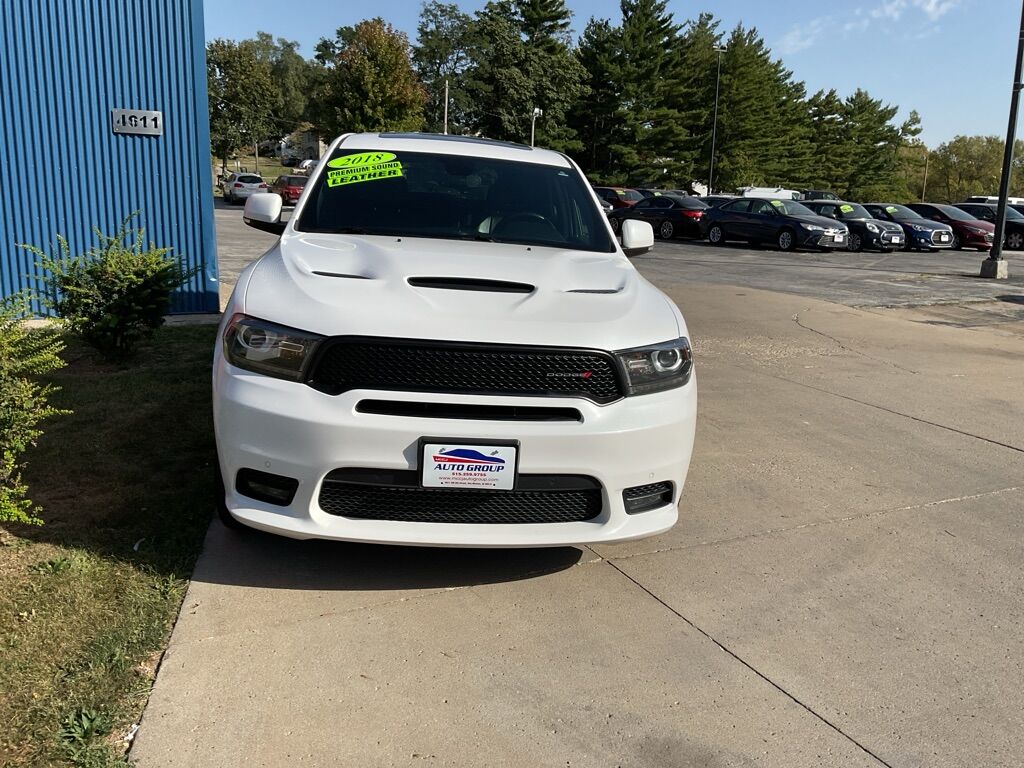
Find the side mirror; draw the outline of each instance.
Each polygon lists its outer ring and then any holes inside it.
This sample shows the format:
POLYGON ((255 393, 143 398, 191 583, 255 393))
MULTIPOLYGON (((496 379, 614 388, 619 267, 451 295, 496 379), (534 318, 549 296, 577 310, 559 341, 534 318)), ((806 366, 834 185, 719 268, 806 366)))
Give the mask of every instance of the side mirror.
POLYGON ((631 258, 647 252, 653 247, 654 241, 653 228, 649 223, 633 219, 623 219, 621 226, 621 240, 623 250, 627 256, 631 258))
POLYGON ((246 224, 259 230, 278 235, 282 234, 286 225, 280 220, 283 202, 281 196, 275 193, 254 193, 246 201, 243 214, 243 219, 246 224))

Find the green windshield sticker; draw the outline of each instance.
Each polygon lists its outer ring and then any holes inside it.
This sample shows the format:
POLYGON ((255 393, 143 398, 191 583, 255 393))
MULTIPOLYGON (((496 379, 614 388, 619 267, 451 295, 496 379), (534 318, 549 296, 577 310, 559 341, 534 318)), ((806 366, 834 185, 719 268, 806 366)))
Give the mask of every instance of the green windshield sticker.
POLYGON ((893 206, 886 206, 885 210, 890 213, 895 213, 898 211, 897 207, 893 206))
POLYGON ((854 207, 851 205, 845 204, 839 206, 841 212, 846 213, 851 213, 854 211, 854 207))
POLYGON ((334 158, 327 163, 327 184, 329 188, 355 183, 398 177, 403 176, 401 163, 396 159, 395 153, 381 152, 365 152, 334 158))
POLYGON ((784 206, 783 202, 779 200, 772 200, 771 203, 774 206, 778 208, 783 208, 784 206))

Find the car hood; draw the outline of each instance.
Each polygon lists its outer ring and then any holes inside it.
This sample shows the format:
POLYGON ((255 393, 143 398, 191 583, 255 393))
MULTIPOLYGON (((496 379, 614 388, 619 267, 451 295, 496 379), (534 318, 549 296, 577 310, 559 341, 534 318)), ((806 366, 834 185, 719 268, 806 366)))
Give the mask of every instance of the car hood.
POLYGON ((928 219, 923 218, 919 219, 908 219, 898 220, 896 223, 904 227, 918 226, 923 228, 926 231, 937 231, 939 230, 952 231, 952 227, 947 224, 928 219))
POLYGON ((671 340, 684 333, 673 305, 619 253, 594 253, 532 246, 402 237, 332 235, 287 232, 252 268, 242 294, 235 299, 234 311, 324 335, 355 335, 537 345, 572 346, 614 350, 671 340), (510 282, 534 286, 529 293, 496 292, 483 283, 470 291, 410 284, 410 278, 449 278, 510 282))
POLYGON ((963 226, 982 230, 988 233, 994 233, 995 227, 993 223, 982 220, 975 220, 971 221, 962 221, 950 222, 963 226))
POLYGON ((863 219, 852 219, 844 221, 847 225, 852 224, 866 225, 870 223, 875 225, 880 229, 884 231, 902 232, 902 226, 898 223, 880 219, 868 218, 863 219))
POLYGON ((786 217, 798 223, 804 223, 811 224, 822 227, 826 229, 839 229, 841 230, 846 228, 845 224, 834 219, 817 215, 794 215, 786 217))

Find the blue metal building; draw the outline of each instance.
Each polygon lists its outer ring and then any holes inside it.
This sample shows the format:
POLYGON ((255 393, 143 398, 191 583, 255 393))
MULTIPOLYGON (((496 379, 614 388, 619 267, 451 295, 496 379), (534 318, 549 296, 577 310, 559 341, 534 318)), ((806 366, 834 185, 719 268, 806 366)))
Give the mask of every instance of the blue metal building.
POLYGON ((213 211, 202 0, 0 0, 0 231, 0 295, 5 296, 24 288, 38 288, 34 257, 16 244, 27 243, 49 249, 58 234, 66 235, 75 254, 95 246, 94 226, 111 235, 125 216, 138 209, 149 241, 169 247, 187 268, 198 268, 192 280, 175 296, 173 310, 179 312, 203 312, 219 310, 213 211))

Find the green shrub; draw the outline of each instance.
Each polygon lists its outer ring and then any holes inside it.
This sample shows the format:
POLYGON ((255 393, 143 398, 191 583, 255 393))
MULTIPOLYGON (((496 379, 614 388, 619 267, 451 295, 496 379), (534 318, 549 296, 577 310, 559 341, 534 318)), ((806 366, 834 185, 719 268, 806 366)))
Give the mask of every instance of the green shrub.
POLYGON ((65 366, 59 354, 64 347, 59 335, 53 327, 29 329, 24 322, 31 315, 28 295, 21 293, 0 301, 0 522, 42 523, 38 516, 39 508, 27 498, 27 487, 21 480, 21 470, 24 466, 21 456, 43 433, 36 425, 49 416, 65 413, 48 405, 48 397, 56 390, 52 385, 36 383, 35 377, 65 366))
POLYGON ((93 228, 100 244, 80 256, 72 257, 66 238, 57 236, 60 256, 51 256, 35 246, 21 245, 38 257, 38 265, 46 272, 43 280, 49 290, 47 303, 65 323, 68 329, 110 359, 124 359, 134 354, 139 343, 149 337, 161 326, 173 292, 192 275, 181 268, 177 260, 169 256, 170 248, 159 248, 144 241, 145 230, 131 225, 136 212, 124 219, 115 235, 108 236, 93 228))

